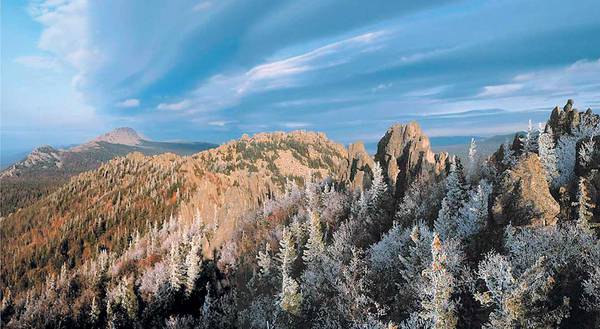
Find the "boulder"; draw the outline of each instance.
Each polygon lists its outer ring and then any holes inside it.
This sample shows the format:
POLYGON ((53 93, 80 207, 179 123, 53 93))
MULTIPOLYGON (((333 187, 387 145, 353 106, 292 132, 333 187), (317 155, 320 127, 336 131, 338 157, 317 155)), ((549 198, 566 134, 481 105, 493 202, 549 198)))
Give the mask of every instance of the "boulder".
POLYGON ((495 196, 492 208, 493 218, 496 223, 505 225, 509 223, 516 226, 527 225, 536 226, 555 225, 560 211, 560 207, 558 203, 551 194, 539 158, 536 154, 529 153, 518 160, 515 166, 505 171, 499 183, 495 188, 495 196))

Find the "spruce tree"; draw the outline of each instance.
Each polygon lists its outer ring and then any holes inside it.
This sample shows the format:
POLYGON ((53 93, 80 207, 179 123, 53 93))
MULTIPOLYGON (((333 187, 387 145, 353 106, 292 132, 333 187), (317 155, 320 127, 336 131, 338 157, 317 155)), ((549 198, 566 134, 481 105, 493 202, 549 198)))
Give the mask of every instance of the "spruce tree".
POLYGON ((176 291, 180 291, 185 281, 186 277, 186 273, 183 262, 179 243, 175 242, 172 246, 170 251, 169 266, 170 273, 169 280, 171 288, 176 291))
POLYGON ((310 223, 308 240, 306 244, 305 250, 303 255, 303 259, 306 264, 308 264, 314 261, 319 257, 322 256, 325 248, 323 237, 322 227, 319 216, 316 212, 309 211, 310 223))
POLYGON ((191 248, 186 258, 186 271, 187 269, 185 284, 185 292, 187 296, 191 295, 195 288, 195 285, 201 271, 201 267, 202 257, 200 253, 201 249, 200 241, 194 239, 191 244, 191 248))
POLYGON ((438 217, 434 223, 435 230, 440 236, 444 240, 456 234, 459 212, 468 197, 461 166, 454 163, 452 163, 448 176, 446 179, 446 194, 442 202, 442 206, 439 212, 438 217))

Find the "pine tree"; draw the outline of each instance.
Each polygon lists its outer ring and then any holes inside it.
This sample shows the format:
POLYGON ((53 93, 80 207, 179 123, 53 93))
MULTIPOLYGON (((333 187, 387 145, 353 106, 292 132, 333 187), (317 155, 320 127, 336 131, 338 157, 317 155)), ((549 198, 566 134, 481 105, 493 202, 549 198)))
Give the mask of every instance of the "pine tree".
POLYGON ((516 159, 514 150, 511 149, 508 142, 502 144, 503 151, 503 155, 502 164, 505 166, 509 168, 514 166, 515 164, 517 159, 516 159))
POLYGON ((555 188, 558 188, 566 185, 573 181, 575 175, 574 171, 576 162, 576 145, 578 140, 576 137, 569 135, 562 135, 558 140, 556 148, 556 161, 558 172, 558 176, 554 179, 553 184, 555 188))
POLYGON ((283 235, 280 241, 280 248, 279 257, 281 264, 281 273, 282 279, 281 288, 281 292, 279 296, 279 304, 282 309, 291 314, 299 314, 302 300, 302 295, 300 291, 298 283, 292 277, 292 270, 293 264, 297 257, 296 249, 291 234, 287 228, 284 228, 283 235))
POLYGON ((299 286, 295 279, 285 273, 282 278, 282 285, 281 292, 279 298, 279 304, 282 309, 287 312, 291 314, 298 315, 301 310, 302 299, 302 294, 299 286))
POLYGON ((123 289, 124 289, 121 302, 127 314, 127 315, 131 322, 135 322, 137 320, 137 316, 139 308, 138 298, 136 293, 134 283, 132 278, 123 277, 122 282, 123 289))
POLYGON ((297 257, 297 254, 295 245, 294 240, 290 232, 287 228, 284 228, 281 240, 280 241, 279 260, 281 264, 281 274, 291 274, 293 264, 297 257))
POLYGON ((446 186, 447 192, 442 202, 442 206, 439 212, 438 217, 434 223, 435 230, 440 236, 444 240, 456 234, 457 218, 459 216, 459 212, 468 197, 461 168, 458 164, 452 163, 448 176, 446 179, 446 186))
POLYGON ((549 183, 553 183, 558 174, 556 153, 552 130, 550 126, 546 127, 546 132, 543 132, 540 126, 540 134, 538 140, 538 150, 541 163, 545 173, 546 179, 549 183))
POLYGON ((269 243, 265 243, 265 248, 264 252, 259 250, 259 251, 257 255, 257 264, 259 268, 259 275, 263 278, 267 278, 270 276, 271 272, 272 265, 272 261, 270 253, 270 247, 269 243))
POLYGON ((314 261, 323 255, 325 247, 323 239, 323 235, 321 223, 318 214, 312 211, 309 211, 310 222, 309 233, 309 237, 305 249, 303 256, 304 262, 308 264, 314 261))
POLYGON ((523 146, 524 153, 525 152, 537 152, 538 150, 538 145, 537 139, 535 133, 533 129, 532 121, 530 119, 528 123, 528 128, 526 132, 525 136, 521 137, 520 140, 523 146))
POLYGON ((96 326, 97 322, 99 321, 100 315, 100 309, 96 301, 96 297, 94 296, 92 300, 92 302, 90 308, 89 320, 92 325, 92 326, 96 326))
POLYGON ((467 175, 469 179, 469 181, 471 181, 477 177, 477 172, 476 174, 477 168, 477 146, 474 138, 472 138, 470 143, 469 145, 468 156, 468 160, 467 175))
POLYGON ((448 268, 447 259, 448 255, 444 252, 440 238, 435 232, 431 246, 432 259, 431 266, 422 273, 428 281, 423 293, 429 298, 422 299, 422 304, 423 310, 422 317, 432 322, 434 328, 447 329, 456 328, 458 320, 457 305, 452 296, 456 284, 456 280, 448 268))
POLYGON ((185 285, 185 292, 187 296, 191 295, 195 288, 195 285, 201 271, 201 267, 202 257, 200 253, 201 249, 200 242, 194 239, 191 244, 191 248, 186 258, 186 269, 187 269, 185 285))
POLYGON ((482 230, 486 224, 488 216, 488 204, 490 195, 492 191, 492 187, 486 180, 481 180, 481 181, 474 190, 469 193, 469 199, 459 211, 459 216, 457 216, 457 236, 461 239, 467 239, 482 230))
POLYGON ((181 254, 180 247, 179 243, 173 243, 170 253, 169 264, 170 276, 169 280, 171 288, 176 291, 180 291, 186 279, 186 273, 181 254))

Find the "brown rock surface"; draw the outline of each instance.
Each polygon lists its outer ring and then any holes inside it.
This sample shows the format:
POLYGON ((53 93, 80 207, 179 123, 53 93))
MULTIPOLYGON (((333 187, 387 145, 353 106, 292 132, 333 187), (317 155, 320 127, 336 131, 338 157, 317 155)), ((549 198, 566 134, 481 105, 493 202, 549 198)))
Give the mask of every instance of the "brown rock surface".
POLYGON ((494 202, 492 211, 494 219, 497 223, 517 225, 532 225, 536 226, 547 225, 552 225, 556 223, 556 217, 559 213, 560 209, 559 205, 550 193, 547 181, 545 179, 539 158, 536 154, 529 154, 521 158, 513 168, 506 170, 499 184, 496 188, 497 193, 494 202), (511 214, 510 218, 506 214, 511 214))
POLYGON ((423 132, 418 124, 413 121, 406 125, 397 124, 388 129, 385 135, 378 143, 378 148, 375 159, 382 167, 386 179, 395 190, 397 200, 402 197, 407 187, 415 180, 421 177, 426 176, 438 177, 445 172, 447 166, 448 158, 447 153, 434 154, 431 149, 429 139, 423 132))
POLYGON ((362 141, 349 145, 347 156, 347 160, 346 169, 342 176, 342 180, 348 182, 353 189, 364 189, 370 186, 372 179, 374 164, 374 160, 367 152, 362 141))

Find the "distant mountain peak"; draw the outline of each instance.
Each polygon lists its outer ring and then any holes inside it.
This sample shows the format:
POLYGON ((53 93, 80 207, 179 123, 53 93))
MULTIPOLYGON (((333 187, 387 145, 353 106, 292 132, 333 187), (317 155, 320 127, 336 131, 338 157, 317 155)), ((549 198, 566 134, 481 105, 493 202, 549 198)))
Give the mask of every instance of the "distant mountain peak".
POLYGON ((105 142, 115 144, 119 144, 133 146, 141 144, 142 138, 133 128, 125 127, 121 127, 113 130, 94 139, 92 142, 105 142))

